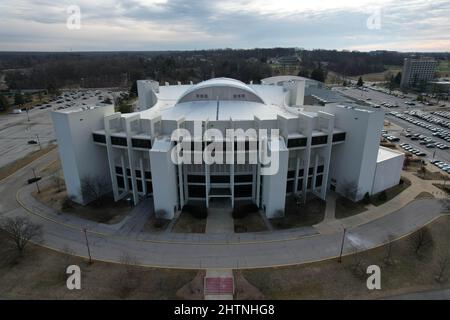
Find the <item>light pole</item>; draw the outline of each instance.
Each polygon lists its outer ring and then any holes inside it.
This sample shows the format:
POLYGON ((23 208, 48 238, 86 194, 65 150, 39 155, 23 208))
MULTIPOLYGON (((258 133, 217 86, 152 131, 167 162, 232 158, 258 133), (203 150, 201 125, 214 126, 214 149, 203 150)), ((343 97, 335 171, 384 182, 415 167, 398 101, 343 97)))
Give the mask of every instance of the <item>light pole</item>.
POLYGON ((42 150, 41 144, 39 139, 39 135, 37 133, 36 136, 37 140, 40 150, 42 150))
POLYGON ((37 192, 40 193, 40 189, 38 184, 38 180, 36 175, 35 170, 33 167, 32 170, 34 177, 34 181, 36 185, 37 189, 37 192))
POLYGON ((89 243, 87 235, 87 231, 86 228, 83 228, 83 230, 85 237, 87 249, 88 250, 89 262, 87 263, 92 264, 92 259, 90 249, 89 243))
POLYGON ((343 231, 343 235, 341 245, 339 257, 338 262, 341 263, 342 261, 342 257, 344 245, 346 233, 346 229, 344 226, 343 231))

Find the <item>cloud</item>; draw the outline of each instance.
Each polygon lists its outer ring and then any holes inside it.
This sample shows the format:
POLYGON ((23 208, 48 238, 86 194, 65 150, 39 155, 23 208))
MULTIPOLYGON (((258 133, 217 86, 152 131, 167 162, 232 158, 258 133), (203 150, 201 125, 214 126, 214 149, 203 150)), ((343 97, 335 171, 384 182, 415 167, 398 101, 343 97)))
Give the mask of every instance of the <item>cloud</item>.
POLYGON ((420 1, 416 0, 363 0, 357 1, 313 0, 234 0, 222 1, 200 0, 66 0, 5 0, 0 3, 0 50, 40 50, 45 51, 86 50, 153 50, 219 48, 230 47, 241 48, 287 46, 291 47, 370 50, 374 49, 450 51, 449 41, 450 27, 450 2, 446 0, 420 1), (66 29, 67 7, 74 4, 80 5, 82 16, 82 27, 79 31, 66 29), (368 17, 379 14, 381 28, 369 29, 367 23, 368 17))

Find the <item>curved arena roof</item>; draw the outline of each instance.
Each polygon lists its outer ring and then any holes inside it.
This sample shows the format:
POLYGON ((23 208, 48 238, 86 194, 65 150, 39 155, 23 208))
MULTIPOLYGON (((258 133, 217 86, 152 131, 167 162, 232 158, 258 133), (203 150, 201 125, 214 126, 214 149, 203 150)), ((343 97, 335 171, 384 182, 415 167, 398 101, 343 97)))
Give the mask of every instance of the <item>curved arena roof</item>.
POLYGON ((182 94, 177 103, 178 104, 195 101, 227 100, 246 101, 255 102, 265 104, 264 100, 250 87, 244 83, 238 80, 227 78, 215 78, 200 83, 192 87, 182 94))

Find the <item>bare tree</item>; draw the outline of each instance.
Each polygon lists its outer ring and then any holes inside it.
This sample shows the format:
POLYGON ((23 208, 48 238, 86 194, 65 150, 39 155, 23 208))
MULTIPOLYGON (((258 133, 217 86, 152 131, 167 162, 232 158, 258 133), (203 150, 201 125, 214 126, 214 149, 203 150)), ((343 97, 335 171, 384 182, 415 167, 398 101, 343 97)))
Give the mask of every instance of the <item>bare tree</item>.
POLYGON ((424 248, 432 246, 433 242, 432 236, 431 233, 427 227, 423 227, 423 228, 414 233, 411 237, 410 242, 411 240, 411 245, 416 255, 420 254, 421 250, 426 249, 424 248))
POLYGON ((384 262, 386 265, 392 265, 394 262, 392 258, 393 249, 395 238, 392 234, 389 234, 387 238, 387 243, 385 247, 385 251, 384 262))
POLYGON ((14 218, 7 218, 1 221, 0 227, 8 233, 9 237, 14 243, 20 255, 22 255, 28 243, 33 239, 39 238, 42 234, 42 227, 32 222, 29 218, 23 217, 16 217, 14 218))
POLYGON ((364 265, 365 263, 362 248, 358 248, 357 246, 353 246, 353 252, 351 256, 352 257, 352 261, 351 268, 355 276, 359 277, 363 277, 365 274, 365 270, 364 265))
POLYGON ((81 181, 81 193, 86 202, 91 202, 100 198, 105 192, 108 188, 108 184, 103 179, 96 177, 89 176, 84 178, 81 181))
POLYGON ((450 266, 450 258, 449 254, 443 254, 438 257, 437 266, 437 271, 436 278, 435 276, 436 281, 441 283, 444 282, 446 277, 445 276, 450 266))

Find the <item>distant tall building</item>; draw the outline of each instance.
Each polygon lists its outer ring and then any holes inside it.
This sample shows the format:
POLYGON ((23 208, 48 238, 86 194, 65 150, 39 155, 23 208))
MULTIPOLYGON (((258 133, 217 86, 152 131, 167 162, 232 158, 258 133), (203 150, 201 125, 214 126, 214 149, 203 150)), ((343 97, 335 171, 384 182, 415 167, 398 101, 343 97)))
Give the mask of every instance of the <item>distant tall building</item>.
POLYGON ((438 63, 435 59, 431 58, 423 57, 418 58, 405 58, 403 68, 401 83, 401 87, 405 88, 418 86, 422 81, 430 81, 434 79, 435 71, 438 63))

